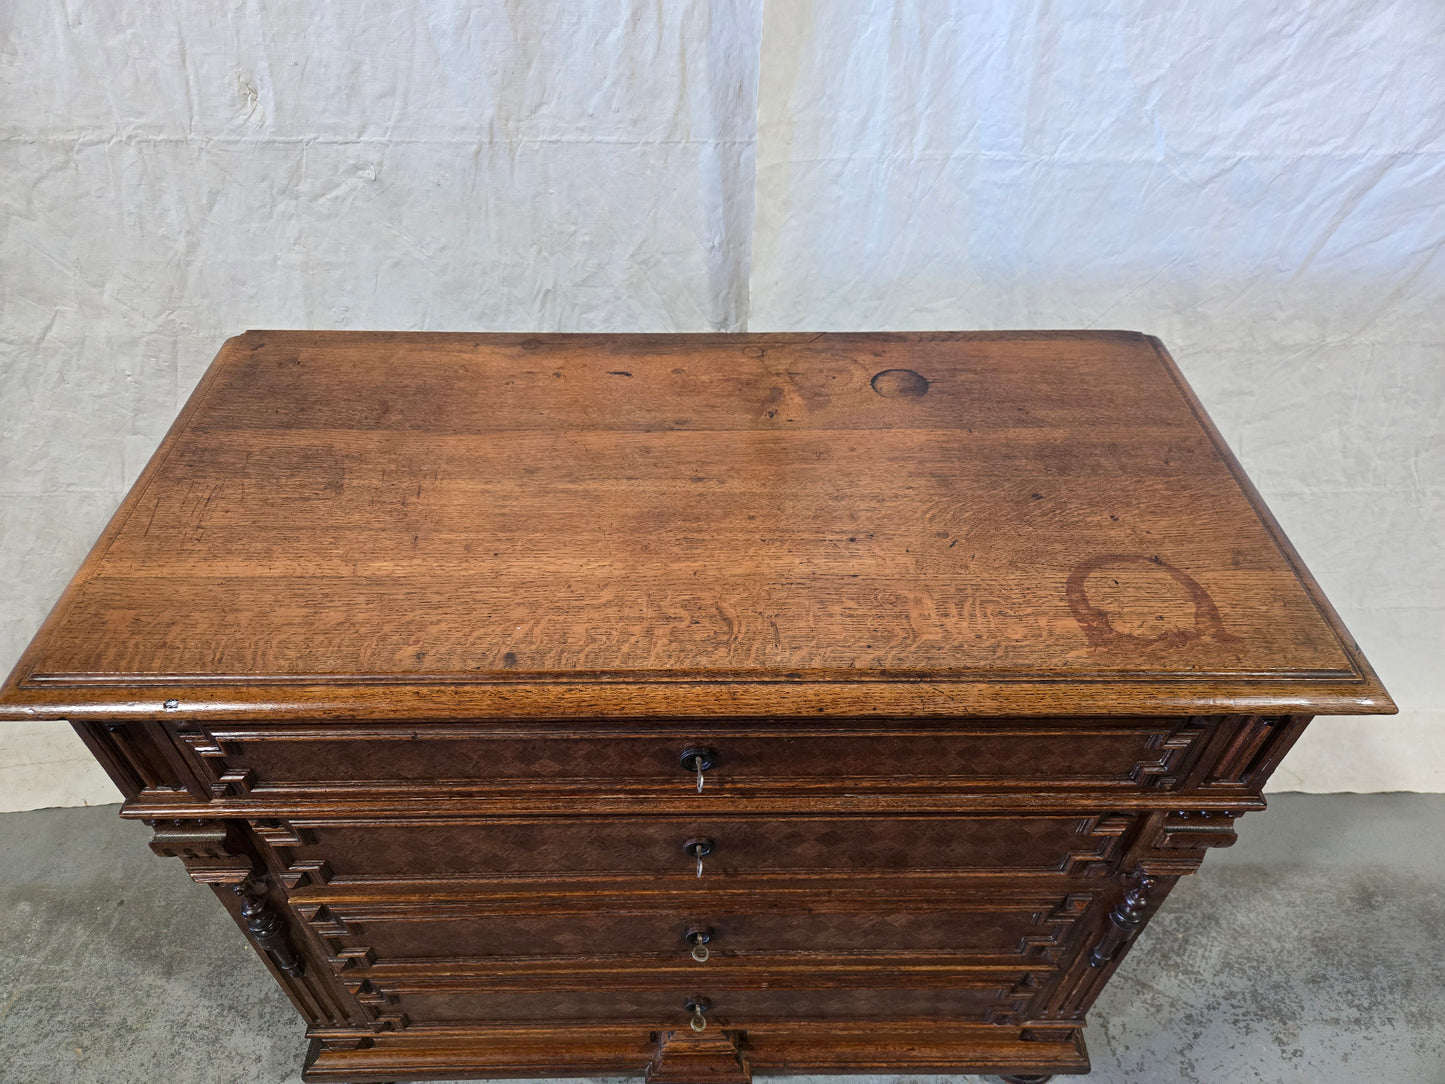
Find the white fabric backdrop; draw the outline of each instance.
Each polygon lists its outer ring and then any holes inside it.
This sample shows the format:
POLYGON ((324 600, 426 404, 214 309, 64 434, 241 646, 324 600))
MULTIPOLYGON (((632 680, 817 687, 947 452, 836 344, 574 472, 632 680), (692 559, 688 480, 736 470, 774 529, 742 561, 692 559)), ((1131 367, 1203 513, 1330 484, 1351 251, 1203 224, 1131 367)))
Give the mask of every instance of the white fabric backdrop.
MULTIPOLYGON (((1084 15, 1054 4, 642 2, 304 5, 297 0, 253 0, 200 8, 148 0, 11 0, 0 16, 0 667, 13 662, 224 337, 249 326, 574 330, 1129 327, 1162 335, 1405 710, 1400 720, 1318 722, 1278 781, 1301 789, 1445 789, 1445 591, 1441 563, 1445 315, 1445 11, 1433 0, 1317 2, 1306 15, 1239 3, 1164 11, 1141 0, 1113 0, 1084 15)), ((0 809, 109 799, 113 792, 63 728, 13 725, 0 729, 0 809)))
POLYGON ((834 0, 826 4, 768 4, 762 46, 751 329, 1110 327, 1150 331, 1163 339, 1403 710, 1398 719, 1318 720, 1273 780, 1276 789, 1445 789, 1445 189, 1445 7, 1436 0, 1314 0, 1308 6, 1115 0, 1081 10, 1040 0, 983 4, 834 0))

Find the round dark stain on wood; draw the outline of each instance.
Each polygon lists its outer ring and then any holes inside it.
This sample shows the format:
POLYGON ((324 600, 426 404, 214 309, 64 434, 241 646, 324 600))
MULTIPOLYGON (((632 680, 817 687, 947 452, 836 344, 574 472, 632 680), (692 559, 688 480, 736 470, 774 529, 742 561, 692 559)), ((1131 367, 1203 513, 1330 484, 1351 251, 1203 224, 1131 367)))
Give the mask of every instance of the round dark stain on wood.
POLYGON ((885 398, 920 398, 928 392, 930 385, 929 381, 919 373, 909 369, 887 369, 875 374, 870 381, 873 391, 885 398))

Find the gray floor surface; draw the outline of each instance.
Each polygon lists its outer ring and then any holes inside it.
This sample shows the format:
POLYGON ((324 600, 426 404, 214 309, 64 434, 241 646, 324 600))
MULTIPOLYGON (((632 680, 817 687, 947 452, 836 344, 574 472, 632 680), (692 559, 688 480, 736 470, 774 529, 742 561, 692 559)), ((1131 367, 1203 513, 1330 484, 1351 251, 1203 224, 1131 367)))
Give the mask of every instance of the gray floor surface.
MULTIPOLYGON (((1092 1084, 1227 1084, 1403 1081, 1445 1083, 1445 795, 1278 795, 1267 812, 1244 818, 1236 847, 1212 853, 1200 873, 1180 884, 1092 1011, 1087 1036, 1095 1069, 1092 1084)), ((174 1084, 299 1084, 304 1031, 292 1008, 207 890, 191 884, 178 863, 150 855, 147 828, 117 820, 115 806, 0 814, 0 1080, 17 1084, 123 1084, 164 1081, 174 1084)), ((830 1078, 835 1081, 940 1082, 948 1077, 830 1078)))

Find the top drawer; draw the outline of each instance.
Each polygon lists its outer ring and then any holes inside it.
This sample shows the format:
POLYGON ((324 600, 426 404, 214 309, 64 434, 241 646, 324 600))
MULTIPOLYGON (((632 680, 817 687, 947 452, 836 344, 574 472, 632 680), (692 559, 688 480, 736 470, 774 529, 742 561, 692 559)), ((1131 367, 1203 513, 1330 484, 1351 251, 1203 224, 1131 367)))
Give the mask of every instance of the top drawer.
POLYGON ((681 721, 650 726, 498 724, 218 724, 176 730, 177 745, 203 787, 217 797, 236 796, 257 788, 306 789, 329 785, 399 788, 407 792, 462 793, 484 784, 489 794, 546 785, 550 791, 686 795, 700 787, 707 794, 821 793, 863 787, 939 790, 1022 788, 1175 788, 1195 762, 1209 730, 1204 721, 1174 718, 1066 719, 985 720, 949 725, 908 724, 820 727, 779 722, 698 724, 681 721))

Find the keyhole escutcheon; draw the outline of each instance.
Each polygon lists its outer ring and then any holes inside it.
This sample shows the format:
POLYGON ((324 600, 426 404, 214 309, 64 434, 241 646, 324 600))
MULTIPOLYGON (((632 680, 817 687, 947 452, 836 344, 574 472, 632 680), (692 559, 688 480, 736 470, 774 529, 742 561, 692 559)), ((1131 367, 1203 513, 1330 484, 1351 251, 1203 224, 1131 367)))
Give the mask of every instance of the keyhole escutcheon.
POLYGON ((711 839, 699 837, 686 841, 683 846, 683 852, 696 859, 696 876, 701 879, 703 873, 703 859, 714 851, 715 843, 711 839))
POLYGON ((698 746, 693 746, 684 750, 679 758, 679 763, 682 769, 691 774, 695 774, 698 794, 702 792, 704 787, 704 773, 711 770, 717 763, 717 753, 709 748, 698 746))

